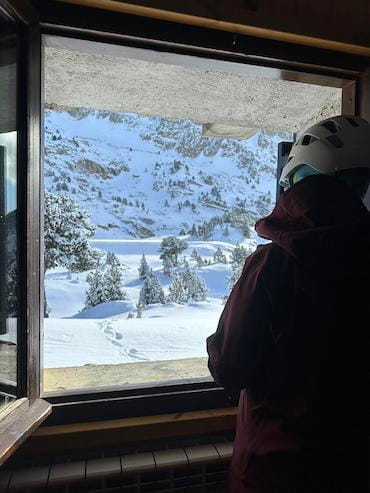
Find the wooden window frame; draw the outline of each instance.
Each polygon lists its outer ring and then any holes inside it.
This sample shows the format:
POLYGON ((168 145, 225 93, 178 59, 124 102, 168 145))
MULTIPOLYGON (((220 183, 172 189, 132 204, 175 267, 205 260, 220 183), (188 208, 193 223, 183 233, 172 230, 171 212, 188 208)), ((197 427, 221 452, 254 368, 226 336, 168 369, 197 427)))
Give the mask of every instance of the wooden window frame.
MULTIPOLYGON (((285 79, 342 87, 342 111, 347 114, 359 114, 369 106, 364 75, 370 63, 367 57, 355 55, 334 53, 322 48, 303 47, 297 44, 265 39, 219 31, 205 27, 187 25, 84 7, 47 0, 34 0, 39 16, 34 17, 34 10, 18 15, 24 31, 24 38, 28 40, 27 59, 27 68, 23 67, 23 75, 27 81, 27 93, 23 96, 27 102, 28 116, 23 122, 22 150, 27 160, 20 169, 28 171, 20 176, 20 186, 22 191, 24 220, 20 231, 28 246, 21 258, 21 270, 27 273, 27 281, 22 287, 25 303, 23 309, 23 329, 29 336, 28 341, 23 339, 19 377, 21 393, 29 398, 29 403, 38 402, 41 396, 54 410, 45 423, 51 425, 126 418, 231 407, 236 405, 238 395, 229 393, 209 382, 159 384, 154 387, 143 386, 130 389, 115 387, 66 392, 62 395, 52 394, 42 394, 40 384, 40 328, 42 324, 41 302, 43 298, 42 231, 42 172, 40 164, 41 84, 41 36, 49 34, 158 50, 213 59, 230 61, 280 69, 280 78, 285 79), (27 368, 26 374, 22 369, 27 368)), ((12 8, 8 0, 0 0, 1 6, 12 8)))
MULTIPOLYGON (((213 59, 231 61, 280 69, 281 78, 286 79, 339 87, 343 89, 342 106, 347 114, 356 114, 356 87, 365 63, 362 57, 343 55, 339 64, 333 63, 332 54, 324 50, 298 47, 285 43, 253 38, 249 36, 238 36, 205 28, 184 25, 123 14, 117 14, 96 9, 45 1, 41 1, 41 34, 62 36, 111 43, 213 59)), ((43 396, 53 405, 53 413, 47 421, 49 425, 73 423, 108 419, 129 418, 135 416, 150 415, 207 409, 232 407, 237 404, 237 394, 230 394, 213 383, 201 381, 188 384, 180 383, 163 383, 153 386, 138 386, 134 388, 118 387, 64 391, 63 394, 47 393, 43 396)))
POLYGON ((38 254, 29 247, 40 241, 40 232, 36 229, 29 211, 36 209, 34 201, 38 199, 40 193, 33 187, 38 186, 40 177, 37 172, 38 167, 31 164, 39 161, 39 134, 40 102, 38 89, 40 81, 38 66, 40 60, 39 55, 40 32, 38 19, 28 4, 4 0, 0 0, 0 11, 17 25, 19 32, 19 42, 17 60, 17 128, 18 134, 17 151, 17 191, 18 197, 17 218, 18 272, 26 275, 18 275, 18 288, 19 306, 17 332, 17 383, 13 391, 17 399, 3 408, 0 413, 0 465, 4 463, 33 431, 44 421, 51 411, 51 404, 40 398, 40 373, 39 369, 40 351, 39 308, 33 304, 38 299, 40 265, 38 254))

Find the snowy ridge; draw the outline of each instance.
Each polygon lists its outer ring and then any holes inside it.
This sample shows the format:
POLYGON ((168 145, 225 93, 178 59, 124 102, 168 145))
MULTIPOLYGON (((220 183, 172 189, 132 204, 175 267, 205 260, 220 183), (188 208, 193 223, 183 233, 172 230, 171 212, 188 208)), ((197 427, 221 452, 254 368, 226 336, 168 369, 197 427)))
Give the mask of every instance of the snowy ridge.
POLYGON ((206 221, 221 221, 209 235, 200 234, 199 238, 238 241, 253 233, 253 226, 256 219, 267 214, 274 200, 277 145, 280 140, 290 136, 260 133, 245 141, 206 138, 202 137, 202 127, 189 121, 170 121, 159 118, 77 109, 73 112, 45 110, 45 184, 48 190, 54 192, 68 191, 91 214, 93 222, 97 227, 96 238, 145 238, 190 232, 192 225, 200 226, 206 221), (225 214, 233 212, 235 217, 225 219, 225 214))

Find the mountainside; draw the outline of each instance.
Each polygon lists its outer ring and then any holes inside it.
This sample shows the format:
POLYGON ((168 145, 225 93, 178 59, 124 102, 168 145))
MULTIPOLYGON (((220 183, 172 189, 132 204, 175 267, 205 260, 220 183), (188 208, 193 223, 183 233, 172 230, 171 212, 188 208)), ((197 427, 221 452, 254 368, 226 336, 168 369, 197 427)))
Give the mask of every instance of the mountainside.
POLYGON ((195 239, 237 242, 247 237, 254 237, 253 227, 256 219, 269 213, 274 203, 277 148, 278 141, 290 139, 289 134, 270 134, 262 132, 245 141, 202 137, 202 126, 183 120, 174 120, 94 110, 78 109, 68 111, 49 107, 45 112, 45 186, 50 192, 71 194, 84 209, 88 210, 96 227, 95 239, 146 238, 160 236, 186 234, 195 239))

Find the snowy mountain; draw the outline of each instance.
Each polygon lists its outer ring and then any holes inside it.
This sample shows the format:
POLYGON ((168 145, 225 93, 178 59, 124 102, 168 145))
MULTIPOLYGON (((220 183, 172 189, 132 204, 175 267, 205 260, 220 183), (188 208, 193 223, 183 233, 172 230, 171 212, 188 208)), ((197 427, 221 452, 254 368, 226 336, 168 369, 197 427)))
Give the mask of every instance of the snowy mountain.
POLYGON ((253 233, 253 226, 256 219, 267 214, 271 210, 274 200, 277 145, 280 140, 289 139, 289 135, 260 133, 245 141, 202 137, 202 126, 189 121, 174 120, 94 110, 77 109, 68 111, 49 108, 45 110, 45 186, 49 191, 70 193, 91 214, 93 223, 97 226, 95 238, 144 238, 174 234, 190 234, 193 239, 205 239, 239 241, 253 233))
MULTIPOLYGON (((113 284, 123 293, 107 302, 87 303, 94 271, 72 272, 69 263, 61 258, 46 271, 45 290, 50 315, 45 321, 44 344, 44 368, 59 367, 172 360, 183 358, 202 358, 201 375, 195 369, 191 377, 207 375, 205 340, 215 329, 231 284, 239 275, 245 259, 256 247, 257 239, 253 228, 256 220, 272 211, 275 196, 277 147, 280 140, 290 140, 290 135, 260 132, 247 140, 216 139, 203 137, 202 126, 192 122, 82 109, 69 110, 49 107, 45 111, 45 187, 50 193, 70 195, 90 215, 97 232, 88 244, 103 253, 116 256, 122 271, 122 280, 113 284), (171 270, 166 273, 160 252, 163 239, 171 235, 180 236, 188 244, 171 270), (162 299, 154 303, 143 291, 146 279, 139 273, 144 254, 162 299), (180 291, 182 278, 196 287, 202 296, 183 299, 175 293, 175 280, 180 291), (237 261, 235 252, 239 249, 243 253, 237 261), (139 302, 145 305, 139 317, 139 302)), ((82 230, 81 223, 76 221, 76 230, 82 230)), ((167 379, 164 372, 159 378, 167 379)))

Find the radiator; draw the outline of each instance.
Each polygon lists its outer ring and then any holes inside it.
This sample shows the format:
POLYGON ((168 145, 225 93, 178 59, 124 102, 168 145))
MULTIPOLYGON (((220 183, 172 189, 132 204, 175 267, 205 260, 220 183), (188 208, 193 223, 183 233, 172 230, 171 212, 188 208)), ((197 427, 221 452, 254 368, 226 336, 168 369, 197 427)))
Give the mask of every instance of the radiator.
POLYGON ((140 452, 122 455, 113 455, 97 458, 79 460, 5 470, 0 470, 0 493, 20 492, 33 493, 49 492, 72 493, 88 493, 119 492, 132 493, 159 492, 163 493, 172 492, 217 492, 226 491, 225 487, 227 480, 229 463, 232 453, 232 442, 225 441, 220 443, 208 444, 146 452, 140 452))

